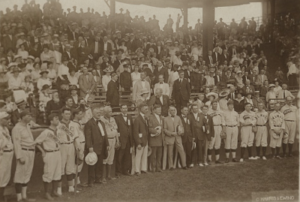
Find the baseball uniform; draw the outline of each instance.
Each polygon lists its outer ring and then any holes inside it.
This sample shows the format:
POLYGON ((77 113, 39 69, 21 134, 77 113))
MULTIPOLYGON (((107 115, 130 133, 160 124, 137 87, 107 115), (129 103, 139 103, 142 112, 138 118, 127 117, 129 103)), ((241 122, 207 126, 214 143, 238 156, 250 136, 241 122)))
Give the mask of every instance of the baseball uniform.
POLYGON ((229 152, 231 150, 235 151, 237 148, 238 129, 239 121, 239 116, 237 112, 233 110, 231 111, 229 110, 224 112, 224 119, 226 127, 226 135, 225 148, 226 152, 229 152))
POLYGON ((42 177, 44 182, 48 182, 49 183, 53 181, 57 181, 61 179, 61 160, 60 145, 56 132, 49 128, 47 129, 46 129, 36 138, 35 142, 39 145, 41 145, 46 154, 43 158, 44 164, 44 172, 42 177))
POLYGON ((268 112, 267 112, 264 110, 260 111, 257 111, 255 115, 256 115, 256 122, 257 130, 255 140, 255 146, 258 147, 262 146, 263 147, 267 147, 267 139, 268 133, 266 123, 267 125, 268 119, 268 112))
MULTIPOLYGON (((0 188, 5 188, 9 182, 11 175, 11 170, 13 155, 13 145, 8 129, 1 126, 0 127, 0 188)), ((0 197, 2 197, 1 194, 0 197)))
POLYGON ((284 114, 280 111, 272 111, 269 116, 270 134, 270 147, 272 148, 276 148, 276 147, 280 148, 282 143, 283 134, 285 129, 284 114))
POLYGON ((225 126, 225 122, 223 112, 219 110, 215 110, 211 109, 208 113, 212 118, 214 126, 214 138, 213 136, 210 142, 209 141, 208 149, 213 150, 211 149, 219 150, 221 145, 221 137, 220 135, 222 130, 222 126, 225 126))

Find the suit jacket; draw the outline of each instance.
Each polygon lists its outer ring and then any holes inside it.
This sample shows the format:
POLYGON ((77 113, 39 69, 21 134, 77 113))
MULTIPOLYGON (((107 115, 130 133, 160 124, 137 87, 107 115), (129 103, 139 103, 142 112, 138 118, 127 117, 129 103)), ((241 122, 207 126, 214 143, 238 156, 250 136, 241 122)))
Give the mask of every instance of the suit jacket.
POLYGON ((170 105, 170 101, 168 96, 164 95, 162 95, 163 99, 163 103, 162 104, 159 98, 157 98, 154 94, 150 99, 148 103, 148 105, 152 108, 153 105, 156 104, 162 106, 162 116, 166 116, 164 117, 168 116, 168 109, 170 105))
POLYGON ((93 148, 94 152, 98 155, 104 154, 103 155, 103 159, 106 159, 107 157, 107 149, 106 149, 109 144, 106 131, 105 126, 103 122, 99 120, 99 122, 102 126, 104 133, 103 135, 97 123, 94 118, 92 118, 85 124, 84 131, 86 144, 86 148, 88 152, 89 148, 93 148))
POLYGON ((220 64, 224 64, 225 60, 228 64, 229 60, 229 55, 228 54, 224 54, 224 53, 220 55, 220 64))
POLYGON ((115 81, 111 80, 108 84, 107 89, 106 100, 108 103, 109 101, 111 105, 119 105, 119 89, 117 83, 115 81))
POLYGON ((120 85, 121 87, 126 89, 127 88, 131 88, 132 86, 132 82, 131 73, 130 73, 126 71, 125 71, 121 73, 120 76, 120 85))
POLYGON ((125 121, 122 114, 120 114, 115 117, 115 120, 118 127, 118 131, 120 134, 119 140, 121 144, 121 149, 125 149, 127 144, 128 144, 130 148, 132 146, 134 145, 133 138, 133 120, 131 116, 131 115, 128 114, 127 117, 127 121, 125 121))
POLYGON ((214 127, 212 117, 207 114, 207 118, 205 118, 205 115, 201 113, 200 112, 200 116, 202 116, 203 123, 204 129, 203 133, 205 138, 207 139, 205 140, 211 141, 211 138, 214 137, 214 127))
POLYGON ((4 48, 4 52, 7 52, 10 48, 15 51, 16 49, 16 42, 17 40, 15 36, 12 36, 12 40, 9 36, 10 35, 5 35, 7 36, 3 37, 2 41, 2 45, 4 48))
POLYGON ((183 117, 183 115, 180 116, 184 129, 184 135, 182 137, 182 142, 185 143, 188 141, 188 142, 192 142, 192 140, 194 137, 193 133, 192 132, 192 125, 189 114, 186 118, 186 123, 183 117))
POLYGON ((182 122, 179 116, 175 116, 173 121, 171 116, 168 116, 164 118, 164 127, 165 139, 165 143, 168 145, 173 145, 175 142, 175 138, 177 143, 182 143, 182 137, 181 137, 184 133, 177 135, 179 134, 173 135, 172 133, 176 132, 178 126, 184 127, 183 126, 182 122))
POLYGON ((80 90, 80 95, 81 97, 85 97, 85 94, 86 96, 88 90, 89 90, 93 91, 96 85, 94 80, 93 76, 89 74, 88 77, 88 79, 86 75, 80 75, 78 81, 79 86, 80 90))
POLYGON ((13 125, 15 125, 19 122, 20 116, 20 114, 18 109, 14 110, 11 114, 11 121, 13 125))
POLYGON ((192 130, 193 136, 199 140, 204 140, 205 136, 204 131, 203 133, 204 120, 204 116, 201 116, 201 113, 197 113, 197 115, 196 119, 193 113, 190 114, 190 118, 192 125, 192 130))
POLYGON ((260 86, 264 85, 264 81, 268 80, 267 76, 265 74, 262 79, 262 77, 261 73, 260 75, 257 75, 256 80, 257 81, 255 81, 257 85, 262 85, 260 86))
POLYGON ((179 79, 177 79, 174 83, 173 87, 173 91, 172 96, 177 104, 178 103, 180 102, 180 99, 182 99, 186 101, 188 101, 190 97, 191 90, 190 89, 190 85, 187 79, 183 79, 181 83, 180 84, 179 79))
POLYGON ((219 65, 220 61, 220 54, 215 52, 212 53, 213 62, 214 64, 218 62, 219 65))
POLYGON ((164 117, 160 116, 160 123, 154 114, 151 114, 149 118, 149 146, 163 146, 164 135, 163 130, 163 118, 164 117), (156 134, 156 129, 154 128, 158 126, 160 126, 162 127, 161 134, 157 136, 153 136, 152 138, 151 134, 156 134))
POLYGON ((155 68, 154 70, 154 74, 155 78, 154 83, 158 83, 159 82, 158 79, 159 75, 163 75, 165 83, 166 82, 167 82, 169 77, 168 70, 167 68, 163 67, 159 70, 157 69, 159 68, 155 68))
MULTIPOLYGON (((107 48, 106 53, 109 54, 111 53, 112 49, 112 44, 109 42, 107 42, 107 48)), ((103 40, 100 44, 100 50, 103 55, 104 52, 104 44, 103 40)))
POLYGON ((135 144, 135 146, 138 146, 139 144, 143 147, 147 145, 148 142, 149 130, 147 122, 147 120, 146 120, 139 114, 134 121, 133 130, 133 136, 135 144), (141 134, 141 137, 138 135, 141 134))
POLYGON ((217 86, 220 82, 223 82, 223 78, 224 77, 217 75, 214 76, 214 81, 217 86))

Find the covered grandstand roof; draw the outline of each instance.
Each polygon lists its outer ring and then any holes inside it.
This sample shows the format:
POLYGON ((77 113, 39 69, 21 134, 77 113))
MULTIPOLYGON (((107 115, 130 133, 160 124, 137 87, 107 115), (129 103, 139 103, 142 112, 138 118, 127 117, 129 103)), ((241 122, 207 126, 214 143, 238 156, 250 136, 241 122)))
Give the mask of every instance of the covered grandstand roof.
POLYGON ((116 0, 118 2, 129 4, 141 5, 141 4, 149 6, 165 8, 165 7, 176 8, 184 8, 186 5, 188 8, 197 7, 203 7, 203 4, 207 1, 213 1, 215 7, 238 6, 237 5, 247 4, 253 2, 262 2, 267 0, 116 0))

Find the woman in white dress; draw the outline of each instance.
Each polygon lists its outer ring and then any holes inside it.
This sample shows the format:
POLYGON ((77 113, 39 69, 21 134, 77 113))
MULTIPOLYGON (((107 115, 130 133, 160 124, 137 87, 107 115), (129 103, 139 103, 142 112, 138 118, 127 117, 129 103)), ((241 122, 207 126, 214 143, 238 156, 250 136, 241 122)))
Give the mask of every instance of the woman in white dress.
POLYGON ((102 80, 102 84, 105 92, 107 92, 107 86, 111 79, 111 74, 114 70, 112 66, 110 66, 103 70, 103 72, 107 73, 103 76, 102 80))
POLYGON ((140 76, 139 67, 140 66, 136 65, 134 66, 134 70, 131 74, 132 81, 133 85, 131 86, 134 86, 137 81, 140 80, 140 76))
POLYGON ((40 68, 40 64, 36 62, 35 64, 34 62, 33 68, 34 66, 34 70, 31 72, 31 76, 33 83, 36 83, 37 81, 40 77, 40 71, 41 73, 40 68))
POLYGON ((40 93, 44 85, 49 85, 50 87, 52 86, 52 82, 51 81, 48 77, 48 71, 41 71, 40 73, 41 77, 37 80, 37 87, 40 93))

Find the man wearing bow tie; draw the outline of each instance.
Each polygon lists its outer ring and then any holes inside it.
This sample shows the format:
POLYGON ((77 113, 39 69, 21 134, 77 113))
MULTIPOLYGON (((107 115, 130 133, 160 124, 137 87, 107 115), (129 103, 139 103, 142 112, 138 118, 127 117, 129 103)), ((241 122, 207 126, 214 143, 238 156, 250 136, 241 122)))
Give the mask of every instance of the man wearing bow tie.
POLYGON ((148 105, 144 104, 140 104, 139 109, 140 113, 134 121, 133 130, 133 139, 134 137, 136 155, 135 162, 135 171, 137 176, 138 176, 142 173, 147 173, 147 164, 148 144, 148 140, 149 132, 148 125, 149 127, 148 119, 145 115, 149 112, 148 105))
POLYGON ((117 115, 115 118, 118 127, 118 131, 120 134, 119 140, 120 142, 120 147, 116 154, 117 163, 117 167, 116 169, 119 176, 121 174, 128 175, 131 168, 131 155, 129 154, 135 153, 132 134, 133 136, 133 121, 131 115, 128 114, 128 108, 126 104, 122 104, 120 107, 121 114, 117 115))
POLYGON ((103 122, 99 120, 101 116, 101 110, 103 110, 103 106, 100 106, 95 104, 91 106, 92 113, 93 117, 87 122, 84 128, 84 132, 86 141, 86 148, 88 149, 89 153, 91 153, 95 152, 97 155, 98 160, 96 164, 94 165, 89 165, 88 168, 88 184, 91 188, 95 183, 101 183, 100 179, 102 175, 103 169, 103 159, 107 159, 107 152, 109 148, 109 144, 104 124, 103 122))

